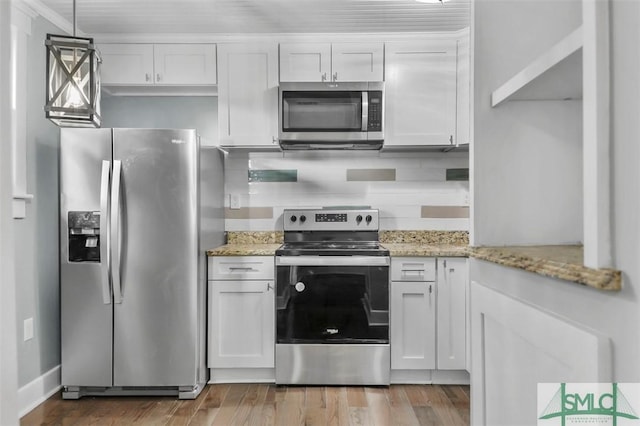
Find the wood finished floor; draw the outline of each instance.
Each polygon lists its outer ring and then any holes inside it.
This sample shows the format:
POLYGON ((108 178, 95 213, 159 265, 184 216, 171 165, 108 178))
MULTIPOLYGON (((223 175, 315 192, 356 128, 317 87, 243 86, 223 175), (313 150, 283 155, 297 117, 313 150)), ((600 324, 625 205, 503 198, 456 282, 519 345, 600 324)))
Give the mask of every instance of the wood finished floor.
POLYGON ((445 426, 469 425, 469 386, 447 385, 394 385, 387 387, 289 387, 263 384, 219 384, 207 386, 196 400, 178 400, 167 397, 86 397, 76 401, 62 400, 59 392, 21 419, 21 425, 263 425, 422 425, 445 426))

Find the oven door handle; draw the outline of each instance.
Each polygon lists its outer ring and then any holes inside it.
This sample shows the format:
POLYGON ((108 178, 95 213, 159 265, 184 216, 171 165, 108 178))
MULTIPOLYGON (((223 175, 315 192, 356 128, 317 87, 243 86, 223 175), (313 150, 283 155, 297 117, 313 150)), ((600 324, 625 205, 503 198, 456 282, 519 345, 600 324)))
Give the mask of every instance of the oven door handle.
POLYGON ((390 266, 390 258, 386 256, 276 256, 276 266, 390 266))

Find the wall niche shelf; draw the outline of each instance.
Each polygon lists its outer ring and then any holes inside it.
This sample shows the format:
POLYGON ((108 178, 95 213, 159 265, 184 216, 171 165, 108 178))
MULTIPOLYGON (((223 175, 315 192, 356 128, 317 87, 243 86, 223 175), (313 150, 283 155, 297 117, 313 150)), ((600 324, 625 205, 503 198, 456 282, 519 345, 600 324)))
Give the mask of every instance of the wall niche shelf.
POLYGON ((567 100, 582 99, 583 88, 582 65, 583 30, 581 26, 542 54, 498 88, 491 93, 491 106, 495 107, 506 101, 513 100, 567 100))

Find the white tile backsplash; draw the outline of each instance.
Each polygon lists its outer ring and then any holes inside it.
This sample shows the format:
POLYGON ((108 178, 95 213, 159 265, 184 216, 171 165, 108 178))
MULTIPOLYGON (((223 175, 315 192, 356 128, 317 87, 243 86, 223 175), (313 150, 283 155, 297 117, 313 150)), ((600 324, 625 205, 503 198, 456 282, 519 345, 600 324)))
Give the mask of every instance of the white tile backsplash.
POLYGON ((314 207, 345 205, 369 205, 380 210, 381 218, 381 229, 420 230, 469 230, 469 220, 456 218, 421 218, 421 206, 468 206, 469 192, 469 182, 446 181, 446 168, 468 168, 468 153, 398 152, 391 153, 370 151, 364 152, 351 151, 261 152, 233 151, 226 155, 225 168, 225 205, 229 207, 229 193, 238 196, 242 207, 274 207, 274 219, 226 219, 227 231, 266 231, 282 229, 282 213, 285 208, 314 207), (395 169, 396 181, 347 181, 347 169, 395 169), (297 170, 297 182, 248 182, 249 170, 297 170))

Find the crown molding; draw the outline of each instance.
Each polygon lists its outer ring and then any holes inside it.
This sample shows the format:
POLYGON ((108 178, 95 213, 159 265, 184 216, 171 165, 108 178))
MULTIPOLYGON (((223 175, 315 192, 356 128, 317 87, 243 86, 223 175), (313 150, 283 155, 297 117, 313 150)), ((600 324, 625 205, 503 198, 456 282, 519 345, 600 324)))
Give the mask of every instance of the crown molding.
MULTIPOLYGON (((30 14, 32 19, 38 16, 40 16, 59 28, 60 29, 68 34, 73 34, 73 23, 69 21, 43 3, 39 0, 12 0, 12 5, 22 11, 27 10, 31 12, 24 12, 30 14)), ((86 36, 86 34, 80 30, 76 28, 76 34, 79 36, 86 36)))
POLYGON ((399 32, 377 33, 285 33, 225 34, 211 33, 207 34, 173 33, 156 34, 142 33, 137 34, 105 33, 92 35, 97 43, 236 43, 259 42, 359 42, 415 41, 426 38, 435 39, 446 39, 468 37, 470 29, 466 28, 461 30, 436 32, 399 32))

